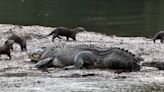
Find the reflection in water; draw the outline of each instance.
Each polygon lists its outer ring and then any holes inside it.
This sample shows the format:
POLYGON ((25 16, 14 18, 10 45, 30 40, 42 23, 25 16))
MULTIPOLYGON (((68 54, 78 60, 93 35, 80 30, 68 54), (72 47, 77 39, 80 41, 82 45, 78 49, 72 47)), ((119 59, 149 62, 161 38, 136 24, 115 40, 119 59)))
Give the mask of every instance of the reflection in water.
POLYGON ((57 26, 64 26, 72 28, 78 26, 82 26, 91 31, 95 31, 105 33, 109 35, 114 35, 112 34, 123 36, 143 36, 152 37, 152 36, 156 31, 164 29, 163 26, 164 22, 163 18, 164 12, 164 0, 70 0, 16 0, 1 0, 0 3, 0 23, 11 23, 13 24, 32 25, 57 26))

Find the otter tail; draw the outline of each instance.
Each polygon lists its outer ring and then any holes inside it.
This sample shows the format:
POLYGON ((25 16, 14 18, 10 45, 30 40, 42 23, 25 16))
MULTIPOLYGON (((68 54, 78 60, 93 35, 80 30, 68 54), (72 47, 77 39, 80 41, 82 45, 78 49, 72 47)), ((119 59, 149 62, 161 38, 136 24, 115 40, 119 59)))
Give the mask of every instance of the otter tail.
POLYGON ((52 32, 47 35, 41 38, 45 38, 52 35, 57 31, 55 30, 52 31, 52 32))
POLYGON ((47 35, 42 37, 43 38, 45 38, 53 34, 53 31, 47 35))

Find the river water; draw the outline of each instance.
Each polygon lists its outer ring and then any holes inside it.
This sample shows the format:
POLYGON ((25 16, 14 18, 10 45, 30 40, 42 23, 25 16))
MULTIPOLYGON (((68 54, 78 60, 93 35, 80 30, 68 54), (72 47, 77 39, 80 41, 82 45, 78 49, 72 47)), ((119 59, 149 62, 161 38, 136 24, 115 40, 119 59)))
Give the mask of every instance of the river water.
POLYGON ((55 27, 58 26, 65 26, 71 28, 73 28, 77 26, 81 26, 85 27, 88 31, 94 31, 104 33, 108 35, 131 36, 142 36, 151 37, 158 31, 163 29, 164 19, 163 21, 164 9, 164 1, 162 0, 1 0, 0 3, 0 23, 28 25, 39 25, 55 27))

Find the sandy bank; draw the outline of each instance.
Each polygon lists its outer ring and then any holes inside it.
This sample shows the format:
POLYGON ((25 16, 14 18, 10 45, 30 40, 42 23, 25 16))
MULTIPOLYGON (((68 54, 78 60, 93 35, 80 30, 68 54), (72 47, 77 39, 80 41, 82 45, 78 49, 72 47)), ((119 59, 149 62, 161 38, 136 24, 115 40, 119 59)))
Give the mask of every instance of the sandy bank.
MULTIPOLYGON (((127 90, 134 90, 134 92, 139 92, 138 87, 140 88, 142 92, 146 89, 148 84, 148 88, 154 86, 153 84, 158 85, 156 86, 161 88, 156 90, 163 90, 164 88, 162 86, 164 82, 164 72, 156 69, 151 69, 147 68, 140 72, 125 73, 117 74, 110 70, 101 70, 97 69, 87 70, 70 70, 68 71, 57 68, 49 69, 49 73, 38 70, 35 70, 31 68, 34 64, 30 62, 27 56, 27 52, 21 52, 19 47, 16 43, 14 46, 14 51, 11 52, 12 60, 6 60, 7 57, 5 55, 1 55, 0 60, 0 83, 1 81, 0 88, 4 91, 11 91, 20 92, 23 90, 24 92, 35 91, 43 92, 46 90, 49 92, 53 92, 54 90, 59 91, 80 91, 78 90, 85 91, 95 91, 99 92, 100 91, 120 91, 124 92, 127 90), (73 73, 78 73, 82 74, 89 73, 94 73, 98 76, 83 78, 60 78, 60 76, 69 75, 73 73), (141 85, 146 85, 144 87, 141 85)), ((56 38, 54 43, 51 42, 51 37, 46 38, 42 39, 38 39, 37 36, 41 36, 47 34, 54 29, 50 27, 34 26, 23 26, 23 29, 19 29, 16 25, 10 25, 0 24, 0 34, 1 34, 0 38, 1 42, 0 45, 4 45, 3 44, 9 35, 10 37, 9 29, 15 27, 14 32, 19 35, 28 34, 32 34, 36 35, 31 37, 33 38, 27 42, 27 47, 28 51, 44 46, 48 46, 60 43, 73 44, 80 44, 82 43, 87 44, 87 43, 91 44, 95 44, 101 47, 120 47, 126 49, 135 54, 140 54, 144 58, 143 62, 160 61, 164 61, 164 45, 159 42, 154 43, 150 39, 143 37, 115 37, 117 36, 112 37, 107 35, 93 32, 83 32, 77 34, 77 41, 70 41, 66 42, 64 37, 61 39, 56 38)))

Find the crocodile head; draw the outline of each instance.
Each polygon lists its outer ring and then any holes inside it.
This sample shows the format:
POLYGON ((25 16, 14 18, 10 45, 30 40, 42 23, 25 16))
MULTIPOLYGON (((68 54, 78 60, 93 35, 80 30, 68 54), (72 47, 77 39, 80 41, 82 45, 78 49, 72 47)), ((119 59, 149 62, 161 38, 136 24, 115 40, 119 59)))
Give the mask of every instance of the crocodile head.
POLYGON ((41 57, 41 56, 45 50, 43 49, 38 49, 28 52, 28 56, 31 60, 32 61, 36 62, 40 61, 41 57))

